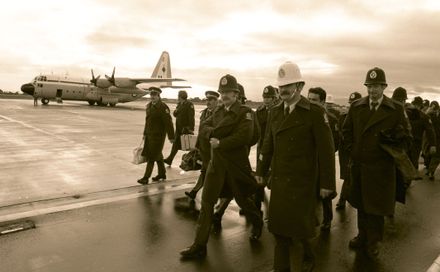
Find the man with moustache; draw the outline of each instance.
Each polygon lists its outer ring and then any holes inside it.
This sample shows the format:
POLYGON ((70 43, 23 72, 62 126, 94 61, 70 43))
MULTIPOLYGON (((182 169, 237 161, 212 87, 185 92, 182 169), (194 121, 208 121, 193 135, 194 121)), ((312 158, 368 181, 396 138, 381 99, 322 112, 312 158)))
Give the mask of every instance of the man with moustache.
POLYGON ((198 192, 203 186, 206 170, 211 157, 210 150, 210 144, 208 140, 200 136, 200 132, 203 128, 203 123, 212 115, 216 108, 218 104, 218 99, 221 95, 215 91, 206 91, 205 94, 207 100, 207 106, 201 113, 199 125, 199 136, 197 140, 197 146, 200 152, 202 160, 202 168, 200 172, 200 175, 196 184, 191 191, 185 191, 185 195, 192 199, 195 199, 198 192))
POLYGON ((147 103, 146 112, 145 125, 143 134, 144 136, 144 145, 142 155, 147 158, 147 163, 145 172, 143 177, 136 182, 145 185, 149 183, 149 179, 152 173, 154 166, 155 161, 158 167, 158 175, 152 178, 153 181, 158 181, 162 179, 166 179, 166 172, 162 152, 166 136, 167 134, 171 144, 174 139, 174 131, 169 109, 167 105, 161 101, 160 95, 161 89, 151 86, 150 91, 151 102, 147 103))
POLYGON ((315 263, 314 256, 311 246, 311 239, 316 236, 319 221, 317 217, 320 198, 330 197, 335 191, 335 159, 333 141, 330 128, 323 108, 308 101, 301 93, 305 83, 297 65, 291 62, 286 62, 278 69, 278 84, 282 103, 272 108, 269 113, 263 146, 259 158, 260 162, 257 168, 257 180, 260 184, 271 168, 271 192, 268 217, 268 230, 274 234, 276 242, 274 260, 274 270, 279 271, 312 271, 315 263))
POLYGON ((252 109, 243 105, 238 101, 239 91, 235 77, 229 74, 222 77, 219 84, 219 90, 224 104, 211 115, 202 125, 201 137, 209 140, 211 147, 211 160, 207 169, 202 194, 201 208, 196 229, 196 236, 192 245, 180 252, 182 257, 187 259, 202 258, 206 257, 206 245, 208 241, 212 221, 214 206, 221 194, 226 190, 234 197, 237 203, 252 223, 253 227, 249 238, 253 241, 258 240, 262 232, 263 222, 259 212, 249 197, 256 192, 257 183, 251 172, 252 171, 248 156, 248 146, 253 134, 252 109))
POLYGON ((378 246, 383 237, 384 227, 384 216, 394 215, 394 210, 396 195, 396 165, 392 156, 381 148, 382 136, 384 132, 391 130, 399 130, 405 136, 409 136, 403 106, 399 103, 382 94, 387 86, 385 74, 382 69, 375 67, 367 72, 364 84, 368 90, 368 95, 352 103, 343 126, 343 137, 350 154, 350 162, 351 183, 348 202, 357 209, 358 235, 349 242, 350 248, 359 249, 364 249, 369 257, 374 261, 380 252, 378 246))

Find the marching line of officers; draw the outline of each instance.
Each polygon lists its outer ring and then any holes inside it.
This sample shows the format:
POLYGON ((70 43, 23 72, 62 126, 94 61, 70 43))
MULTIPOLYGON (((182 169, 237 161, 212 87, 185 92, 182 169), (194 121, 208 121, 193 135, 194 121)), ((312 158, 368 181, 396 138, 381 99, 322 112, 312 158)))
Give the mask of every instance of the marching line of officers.
MULTIPOLYGON (((317 227, 324 231, 330 229, 332 217, 332 199, 336 197, 335 151, 339 151, 340 176, 344 183, 335 209, 344 209, 347 201, 357 210, 358 235, 349 241, 349 248, 363 250, 370 259, 375 260, 379 253, 379 243, 383 238, 385 216, 393 216, 396 199, 404 203, 404 194, 412 179, 402 174, 403 170, 395 155, 403 153, 410 161, 410 167, 417 169, 421 152, 429 178, 433 179, 434 172, 440 162, 440 111, 438 102, 425 102, 418 96, 408 105, 406 90, 400 87, 395 90, 391 99, 383 94, 387 86, 385 71, 376 67, 367 72, 364 84, 369 94, 364 98, 356 91, 349 96, 349 110, 340 112, 326 106, 326 91, 319 87, 309 89, 307 98, 301 95, 305 82, 297 65, 288 61, 279 67, 277 81, 278 89, 271 86, 264 87, 263 104, 255 112, 244 104, 246 100, 243 88, 232 75, 227 74, 220 79, 218 91, 206 91, 207 108, 202 111, 197 143, 202 160, 201 173, 194 188, 184 193, 191 199, 195 199, 198 192, 202 187, 201 208, 192 245, 179 252, 184 259, 202 258, 206 256, 210 231, 221 228, 221 218, 230 201, 234 198, 244 214, 252 224, 250 239, 253 243, 261 237, 263 225, 261 203, 264 199, 264 187, 270 188, 270 200, 268 210, 268 230, 275 236, 274 271, 312 271, 316 265, 311 241, 317 234, 317 227), (253 173, 249 159, 250 148, 257 143, 257 170, 253 173), (215 205, 220 198, 216 212, 215 205)), ((189 102, 185 91, 179 92, 179 102, 174 114, 176 118, 176 131, 174 131, 169 108, 160 99, 161 89, 151 88, 151 100, 146 109, 143 156, 147 157, 146 174, 137 182, 148 185, 155 161, 158 166, 158 176, 151 178, 155 181, 166 179, 162 150, 167 134, 174 147, 165 162, 170 165, 180 145, 180 134, 192 134, 194 130, 194 106, 189 102)))

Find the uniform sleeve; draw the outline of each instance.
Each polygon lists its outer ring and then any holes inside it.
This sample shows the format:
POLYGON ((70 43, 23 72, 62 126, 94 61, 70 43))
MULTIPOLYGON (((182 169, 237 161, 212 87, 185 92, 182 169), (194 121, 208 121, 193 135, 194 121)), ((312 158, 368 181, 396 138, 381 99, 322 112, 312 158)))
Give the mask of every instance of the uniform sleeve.
POLYGON ((224 149, 232 149, 246 145, 248 145, 251 140, 253 133, 253 122, 252 118, 254 118, 250 108, 247 112, 240 112, 239 123, 236 128, 231 134, 224 138, 220 140, 219 148, 224 149))
POLYGON ((209 140, 211 134, 214 126, 213 119, 214 121, 214 116, 216 113, 214 112, 211 116, 206 119, 199 124, 200 128, 199 129, 199 137, 203 137, 205 139, 209 140))
POLYGON ((173 140, 175 136, 174 133, 174 129, 173 125, 172 120, 168 106, 165 105, 162 115, 162 121, 165 127, 166 132, 169 140, 173 140))
POLYGON ((321 109, 314 113, 315 119, 312 126, 313 128, 313 136, 316 144, 318 160, 319 179, 320 187, 321 189, 336 190, 336 184, 335 155, 333 139, 331 130, 327 120, 326 119, 324 110, 321 109))
POLYGON ((261 136, 264 137, 262 146, 259 158, 257 158, 257 175, 262 176, 266 176, 269 170, 273 155, 274 148, 273 145, 273 133, 271 128, 272 118, 272 113, 270 110, 267 119, 265 134, 261 136))
POLYGON ((190 131, 194 132, 195 124, 195 114, 194 105, 191 103, 189 103, 188 110, 188 112, 187 112, 189 120, 188 121, 188 125, 187 129, 190 131))

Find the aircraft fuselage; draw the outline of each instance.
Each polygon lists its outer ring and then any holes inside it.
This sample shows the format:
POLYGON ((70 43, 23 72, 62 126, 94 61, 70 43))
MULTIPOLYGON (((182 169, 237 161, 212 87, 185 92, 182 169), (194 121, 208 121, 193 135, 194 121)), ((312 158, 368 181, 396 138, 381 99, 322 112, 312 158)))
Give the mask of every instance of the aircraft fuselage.
POLYGON ((119 103, 123 103, 136 100, 147 94, 147 92, 137 87, 121 87, 111 86, 107 88, 102 88, 95 86, 84 79, 71 79, 59 77, 41 75, 34 78, 32 82, 22 86, 22 91, 35 97, 42 99, 43 104, 47 104, 51 99, 85 101, 92 105, 96 103, 99 105, 109 105, 113 106, 119 103))

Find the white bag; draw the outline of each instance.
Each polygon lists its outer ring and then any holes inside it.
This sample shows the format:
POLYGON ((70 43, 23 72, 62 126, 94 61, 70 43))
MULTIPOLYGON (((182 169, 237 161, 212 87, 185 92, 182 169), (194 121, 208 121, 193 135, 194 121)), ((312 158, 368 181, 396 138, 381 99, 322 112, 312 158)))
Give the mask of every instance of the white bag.
POLYGON ((133 150, 133 158, 132 163, 138 165, 146 162, 147 161, 146 157, 142 156, 143 146, 144 141, 142 140, 141 144, 133 150))
POLYGON ((196 144, 197 140, 197 135, 185 134, 184 134, 180 136, 181 144, 181 150, 185 151, 189 151, 195 149, 196 144))

